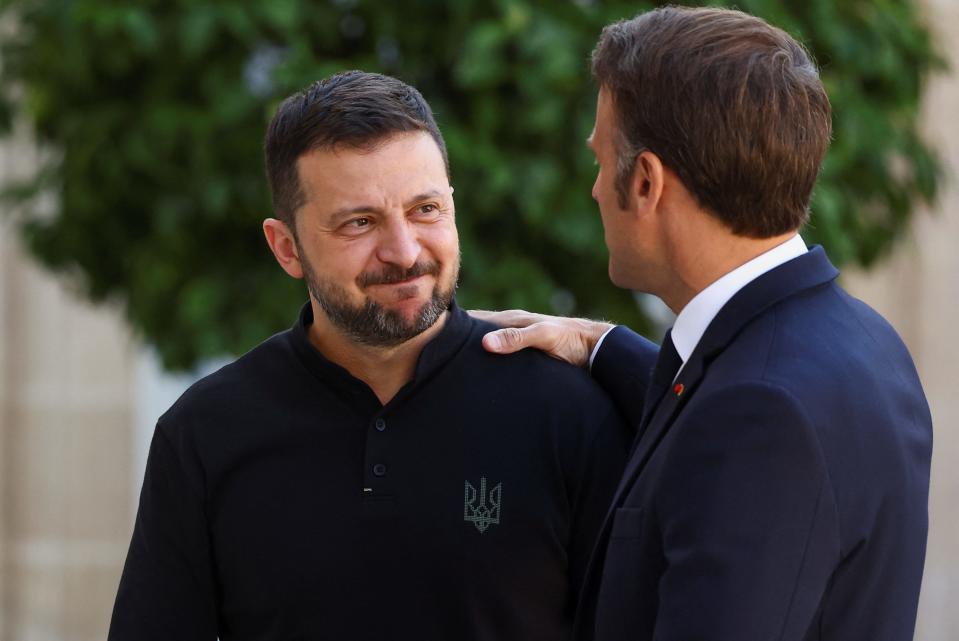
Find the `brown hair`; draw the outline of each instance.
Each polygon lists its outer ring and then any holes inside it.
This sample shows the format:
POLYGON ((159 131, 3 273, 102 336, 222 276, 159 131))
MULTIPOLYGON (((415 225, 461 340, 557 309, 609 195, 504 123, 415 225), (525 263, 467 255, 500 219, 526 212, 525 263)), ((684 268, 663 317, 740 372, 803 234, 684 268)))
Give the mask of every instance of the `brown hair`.
POLYGON ((605 27, 592 56, 593 75, 611 97, 617 121, 617 190, 623 207, 638 153, 648 148, 673 170, 700 205, 724 222, 736 234, 760 239, 798 229, 808 220, 810 196, 831 136, 831 107, 817 70, 803 46, 783 31, 740 11, 706 8, 665 7, 605 27))
POLYGON ((401 132, 424 131, 430 134, 438 146, 449 174, 449 165, 445 143, 426 100, 415 88, 393 77, 359 71, 345 71, 319 81, 284 100, 278 108, 267 130, 264 145, 266 169, 274 210, 279 218, 295 233, 294 214, 304 203, 305 198, 300 181, 297 165, 300 156, 314 150, 344 146, 363 149, 371 149, 388 137, 401 132))

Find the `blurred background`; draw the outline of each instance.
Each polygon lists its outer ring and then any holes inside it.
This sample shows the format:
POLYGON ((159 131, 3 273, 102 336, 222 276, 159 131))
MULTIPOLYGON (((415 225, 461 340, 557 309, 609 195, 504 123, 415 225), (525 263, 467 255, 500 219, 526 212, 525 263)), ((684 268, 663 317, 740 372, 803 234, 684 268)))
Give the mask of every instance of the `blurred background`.
MULTIPOLYGON (((84 641, 104 638, 130 534, 147 450, 155 420, 191 381, 292 323, 306 290, 280 272, 262 239, 258 223, 270 213, 260 149, 264 128, 281 98, 335 71, 352 68, 390 73, 418 87, 432 105, 449 147, 464 261, 459 300, 465 307, 523 307, 547 312, 611 318, 659 338, 671 316, 652 300, 615 289, 608 283, 601 225, 589 194, 595 170, 583 143, 593 123, 595 96, 586 61, 603 25, 654 6, 651 2, 406 0, 388 4, 364 1, 0 0, 0 641, 84 641)), ((768 19, 805 42, 818 60, 834 106, 834 141, 815 195, 807 242, 821 243, 843 270, 844 286, 882 312, 899 330, 916 360, 933 412, 935 428, 930 537, 916 640, 959 640, 959 515, 959 438, 952 429, 959 417, 959 344, 952 335, 959 322, 959 76, 959 3, 954 0, 742 0, 735 6, 768 19)))

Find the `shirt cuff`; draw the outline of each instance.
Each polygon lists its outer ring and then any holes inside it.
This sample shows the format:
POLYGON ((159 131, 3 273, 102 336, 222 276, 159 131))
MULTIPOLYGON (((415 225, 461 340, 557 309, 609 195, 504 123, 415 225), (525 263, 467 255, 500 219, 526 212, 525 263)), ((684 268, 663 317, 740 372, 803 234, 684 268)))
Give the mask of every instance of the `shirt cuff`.
POLYGON ((609 329, 605 332, 602 335, 597 341, 590 355, 588 363, 588 369, 591 373, 592 366, 596 356, 603 342, 609 333, 618 326, 614 326, 609 329))

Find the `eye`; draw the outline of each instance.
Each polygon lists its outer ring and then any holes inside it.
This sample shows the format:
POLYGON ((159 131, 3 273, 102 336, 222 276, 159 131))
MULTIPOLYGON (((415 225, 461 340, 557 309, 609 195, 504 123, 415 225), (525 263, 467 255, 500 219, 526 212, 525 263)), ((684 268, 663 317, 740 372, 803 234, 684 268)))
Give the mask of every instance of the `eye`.
POLYGON ((370 217, 360 216, 362 217, 353 218, 343 222, 339 229, 340 233, 348 235, 355 235, 365 231, 373 225, 373 219, 370 217))
POLYGON ((366 217, 362 217, 360 218, 352 219, 345 224, 349 227, 358 228, 363 228, 368 227, 371 223, 370 219, 366 217))
POLYGON ((415 208, 414 213, 427 215, 435 213, 439 211, 439 207, 434 203, 428 203, 419 206, 415 208))

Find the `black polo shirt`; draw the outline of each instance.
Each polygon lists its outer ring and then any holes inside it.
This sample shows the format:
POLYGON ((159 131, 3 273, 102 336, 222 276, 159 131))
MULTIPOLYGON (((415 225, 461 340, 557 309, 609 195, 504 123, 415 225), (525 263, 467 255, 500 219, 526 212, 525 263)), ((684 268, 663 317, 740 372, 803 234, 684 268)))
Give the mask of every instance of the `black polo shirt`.
POLYGON ((582 371, 530 350, 506 357, 486 354, 479 341, 491 327, 470 317, 454 305, 443 330, 422 350, 413 379, 384 407, 365 384, 320 355, 306 338, 313 312, 305 305, 298 323, 190 388, 159 421, 152 443, 133 537, 116 600, 109 639, 116 641, 265 640, 555 640, 569 637, 576 600, 594 540, 624 465, 627 433, 606 395, 582 371))

